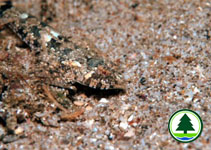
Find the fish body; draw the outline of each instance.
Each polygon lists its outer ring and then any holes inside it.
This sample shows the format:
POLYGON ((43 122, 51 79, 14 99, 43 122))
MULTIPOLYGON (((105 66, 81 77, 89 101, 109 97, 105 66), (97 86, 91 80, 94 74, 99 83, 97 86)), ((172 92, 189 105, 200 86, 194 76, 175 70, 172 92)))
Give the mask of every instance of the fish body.
POLYGON ((16 34, 20 37, 20 39, 26 43, 34 54, 37 59, 37 63, 41 69, 37 76, 49 77, 45 80, 54 85, 67 88, 71 86, 76 83, 92 88, 101 89, 123 89, 123 81, 121 75, 118 71, 118 67, 113 63, 111 61, 105 60, 96 48, 91 46, 83 41, 75 43, 75 42, 68 38, 63 36, 47 24, 47 23, 40 21, 35 17, 12 6, 12 2, 8 1, 1 4, 0 11, 0 24, 3 24, 7 26, 16 34))

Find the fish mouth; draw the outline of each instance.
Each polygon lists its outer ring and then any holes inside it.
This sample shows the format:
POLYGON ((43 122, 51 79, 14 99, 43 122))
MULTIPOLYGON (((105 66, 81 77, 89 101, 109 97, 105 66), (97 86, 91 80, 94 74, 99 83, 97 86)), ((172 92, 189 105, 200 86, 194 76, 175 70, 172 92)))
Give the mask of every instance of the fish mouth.
POLYGON ((77 82, 72 84, 72 85, 76 87, 77 91, 75 94, 77 93, 78 94, 83 93, 89 97, 89 96, 93 96, 98 98, 102 98, 105 97, 103 98, 119 95, 124 94, 126 92, 125 88, 121 87, 123 86, 118 86, 111 88, 107 89, 103 89, 91 87, 77 82))

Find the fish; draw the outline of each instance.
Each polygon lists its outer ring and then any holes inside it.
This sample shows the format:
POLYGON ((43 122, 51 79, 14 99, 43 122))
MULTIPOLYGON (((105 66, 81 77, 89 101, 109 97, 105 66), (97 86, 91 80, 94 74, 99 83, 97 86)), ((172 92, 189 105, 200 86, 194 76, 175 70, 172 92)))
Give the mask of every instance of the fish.
POLYGON ((125 87, 123 78, 120 71, 120 67, 111 61, 104 58, 102 53, 94 46, 90 46, 89 42, 82 40, 74 39, 74 35, 72 38, 66 37, 61 34, 54 29, 46 23, 38 19, 34 16, 19 9, 13 6, 12 2, 10 0, 8 1, 0 2, 0 25, 7 26, 11 30, 25 43, 30 47, 30 50, 36 58, 36 64, 41 69, 34 74, 40 78, 44 78, 42 82, 46 82, 46 83, 60 87, 69 88, 73 86, 78 84, 90 88, 104 90, 117 89, 124 90, 125 87))

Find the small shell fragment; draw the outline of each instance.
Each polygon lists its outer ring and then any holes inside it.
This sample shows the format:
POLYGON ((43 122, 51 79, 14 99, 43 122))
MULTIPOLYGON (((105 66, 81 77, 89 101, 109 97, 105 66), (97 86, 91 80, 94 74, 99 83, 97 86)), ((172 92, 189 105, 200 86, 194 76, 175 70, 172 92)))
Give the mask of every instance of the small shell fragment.
POLYGON ((70 63, 71 66, 76 67, 81 67, 81 65, 78 61, 74 61, 70 63))
POLYGON ((84 102, 80 101, 74 101, 74 104, 77 106, 83 106, 84 104, 84 102))
POLYGON ((50 32, 53 36, 58 38, 58 37, 60 34, 59 33, 54 31, 55 30, 51 30, 50 32))
POLYGON ((20 18, 23 19, 27 19, 28 18, 28 14, 26 13, 22 13, 21 15, 20 13, 20 18))
POLYGON ((87 80, 87 79, 91 78, 91 77, 94 72, 95 71, 91 71, 85 75, 85 79, 87 80))
POLYGON ((43 34, 44 41, 47 43, 48 42, 52 39, 52 38, 53 37, 48 34, 43 34))
POLYGON ((16 135, 23 133, 24 129, 21 127, 17 127, 19 128, 15 129, 15 131, 14 131, 16 135))
POLYGON ((65 65, 67 65, 71 67, 79 67, 80 69, 81 65, 78 61, 63 61, 62 63, 65 65))

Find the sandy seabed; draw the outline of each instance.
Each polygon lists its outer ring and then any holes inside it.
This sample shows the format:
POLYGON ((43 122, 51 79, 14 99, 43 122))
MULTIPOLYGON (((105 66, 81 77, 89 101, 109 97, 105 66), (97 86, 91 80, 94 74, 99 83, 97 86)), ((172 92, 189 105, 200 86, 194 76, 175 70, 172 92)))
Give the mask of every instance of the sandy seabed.
POLYGON ((41 0, 17 0, 13 5, 46 21, 58 31, 66 36, 86 38, 92 42, 99 50, 105 53, 105 57, 119 65, 123 69, 122 74, 126 84, 126 93, 102 97, 88 96, 82 93, 76 94, 73 101, 71 101, 66 90, 53 87, 46 91, 54 94, 56 100, 73 114, 71 121, 60 121, 61 114, 56 105, 43 94, 40 86, 33 75, 28 73, 29 69, 33 68, 33 56, 28 47, 23 45, 15 35, 6 28, 1 27, 0 38, 0 91, 2 95, 0 101, 0 149, 98 149, 112 150, 135 149, 205 149, 210 149, 211 145, 211 51, 211 2, 203 0, 180 0, 176 1, 164 0, 155 1, 151 0, 78 0, 48 0, 41 2, 41 0), (176 111, 183 108, 190 109, 197 112, 202 118, 204 126, 201 136, 195 141, 191 143, 179 143, 172 138, 168 130, 168 122, 171 115, 176 111))

